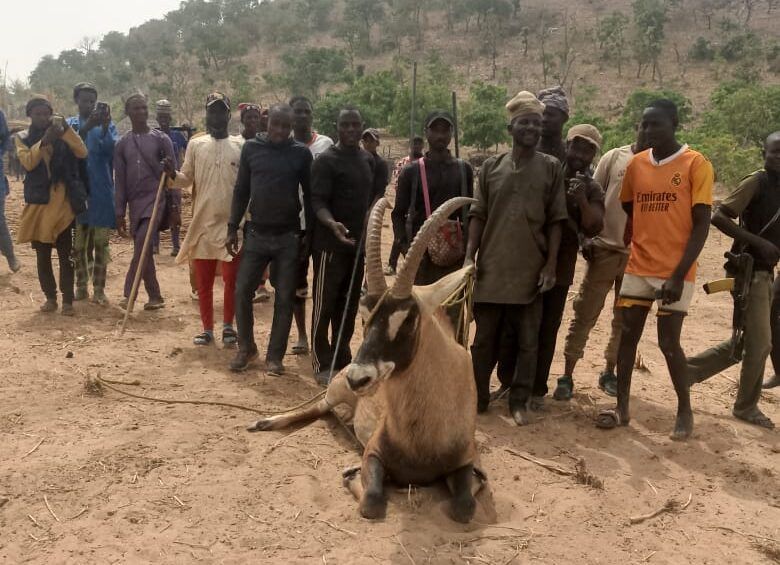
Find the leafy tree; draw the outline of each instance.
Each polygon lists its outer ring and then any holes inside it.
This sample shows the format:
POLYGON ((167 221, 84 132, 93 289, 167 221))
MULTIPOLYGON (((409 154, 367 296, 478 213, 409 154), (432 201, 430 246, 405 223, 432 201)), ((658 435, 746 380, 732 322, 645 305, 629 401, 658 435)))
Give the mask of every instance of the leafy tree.
POLYGON ((306 95, 315 99, 319 98, 321 88, 327 84, 336 84, 344 81, 347 62, 344 54, 341 50, 326 48, 309 48, 301 50, 291 50, 281 55, 281 61, 284 67, 284 72, 277 75, 270 74, 265 77, 267 82, 272 85, 284 89, 288 92, 306 95))
POLYGON ((665 25, 668 20, 667 10, 668 6, 663 0, 634 0, 632 5, 635 25, 634 53, 638 64, 637 79, 641 76, 643 68, 652 64, 652 79, 655 80, 656 75, 660 75, 660 70, 658 62, 663 46, 665 35, 665 25))
POLYGON ((625 48, 626 39, 625 34, 629 21, 628 17, 620 11, 614 11, 599 22, 596 32, 596 36, 599 42, 599 47, 602 52, 602 58, 606 60, 615 60, 618 68, 618 76, 622 75, 622 54, 625 48))
POLYGON ((726 61, 735 62, 758 59, 762 51, 761 39, 752 32, 747 32, 732 36, 721 46, 719 53, 726 61))
POLYGON ((740 144, 747 145, 760 146, 768 135, 774 131, 780 131, 780 86, 762 86, 735 82, 722 85, 711 94, 710 108, 702 116, 701 131, 713 133, 727 133, 735 137, 740 144))
POLYGON ((507 97, 505 88, 477 81, 472 84, 468 100, 464 106, 461 124, 462 140, 465 145, 474 146, 483 152, 506 139, 506 120, 504 107, 507 97))
POLYGON ((689 50, 689 56, 692 60, 699 61, 713 61, 715 54, 715 50, 710 42, 704 38, 699 36, 689 50))
POLYGON ((384 5, 381 1, 373 0, 346 0, 344 11, 344 22, 355 22, 359 23, 361 41, 363 46, 370 49, 371 45, 370 37, 373 26, 383 18, 384 14, 384 5))

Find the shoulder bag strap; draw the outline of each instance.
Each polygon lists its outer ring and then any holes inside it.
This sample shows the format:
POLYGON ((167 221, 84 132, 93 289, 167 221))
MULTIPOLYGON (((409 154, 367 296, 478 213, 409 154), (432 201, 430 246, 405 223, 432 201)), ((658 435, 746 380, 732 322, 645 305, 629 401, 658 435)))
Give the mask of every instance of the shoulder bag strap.
POLYGON ((432 211, 431 208, 427 177, 425 164, 424 157, 418 160, 421 181, 425 208, 426 214, 426 219, 431 216, 432 211))

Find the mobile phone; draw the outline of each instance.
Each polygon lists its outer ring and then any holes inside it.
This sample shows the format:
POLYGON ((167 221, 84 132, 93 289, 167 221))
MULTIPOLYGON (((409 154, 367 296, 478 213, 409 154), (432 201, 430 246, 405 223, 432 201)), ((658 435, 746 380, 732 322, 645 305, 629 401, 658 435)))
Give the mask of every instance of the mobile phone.
POLYGON ((110 110, 108 103, 98 101, 96 105, 96 111, 102 115, 104 116, 109 114, 110 110))
POLYGON ((52 117, 52 125, 59 126, 57 127, 64 128, 65 126, 65 120, 63 116, 54 114, 52 117))

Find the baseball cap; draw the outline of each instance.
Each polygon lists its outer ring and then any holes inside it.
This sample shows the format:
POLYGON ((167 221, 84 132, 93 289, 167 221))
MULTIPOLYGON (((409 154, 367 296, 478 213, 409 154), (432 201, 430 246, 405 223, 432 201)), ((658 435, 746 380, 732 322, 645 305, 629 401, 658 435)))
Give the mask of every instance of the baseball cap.
POLYGON ((603 140, 602 136, 599 131, 595 126, 588 124, 579 124, 569 128, 566 138, 567 141, 571 141, 576 138, 580 138, 596 147, 600 151, 603 140))
POLYGON ((365 130, 364 130, 362 134, 361 139, 367 137, 365 136, 369 136, 372 137, 375 141, 379 141, 380 137, 379 131, 375 128, 369 128, 365 130))
POLYGON ((442 120, 446 121, 449 125, 454 127, 454 118, 450 112, 440 109, 436 109, 438 110, 434 110, 428 114, 425 120, 425 128, 430 127, 434 122, 438 120, 442 120))
POLYGON ((220 102, 229 110, 231 109, 230 102, 229 98, 224 94, 218 91, 214 91, 207 96, 206 103, 207 108, 213 104, 220 102))

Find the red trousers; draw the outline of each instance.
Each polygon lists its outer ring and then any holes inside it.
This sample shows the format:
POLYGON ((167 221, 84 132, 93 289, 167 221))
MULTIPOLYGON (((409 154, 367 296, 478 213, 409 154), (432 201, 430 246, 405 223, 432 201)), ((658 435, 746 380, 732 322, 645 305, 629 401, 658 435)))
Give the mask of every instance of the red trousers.
POLYGON ((214 331, 213 288, 218 264, 220 264, 224 288, 224 303, 223 322, 232 325, 235 313, 235 304, 234 300, 237 274, 240 261, 240 256, 229 262, 222 262, 217 260, 201 259, 193 260, 200 312, 204 330, 214 331))

